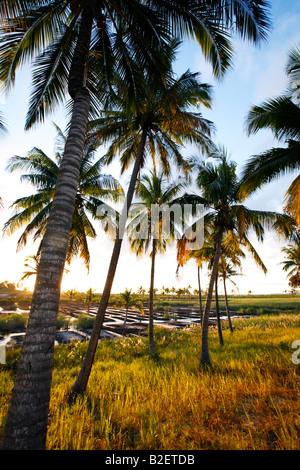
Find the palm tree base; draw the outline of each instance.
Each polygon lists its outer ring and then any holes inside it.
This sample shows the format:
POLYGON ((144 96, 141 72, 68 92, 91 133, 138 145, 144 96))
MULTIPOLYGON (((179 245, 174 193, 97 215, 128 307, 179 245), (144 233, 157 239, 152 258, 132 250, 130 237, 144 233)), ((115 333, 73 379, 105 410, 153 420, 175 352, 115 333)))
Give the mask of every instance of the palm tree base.
POLYGON ((198 367, 199 371, 207 370, 212 368, 212 363, 211 363, 208 351, 206 352, 204 352, 202 351, 198 367))
POLYGON ((155 360, 153 361, 158 361, 159 359, 159 354, 156 349, 155 347, 150 347, 149 350, 149 355, 150 359, 155 360))

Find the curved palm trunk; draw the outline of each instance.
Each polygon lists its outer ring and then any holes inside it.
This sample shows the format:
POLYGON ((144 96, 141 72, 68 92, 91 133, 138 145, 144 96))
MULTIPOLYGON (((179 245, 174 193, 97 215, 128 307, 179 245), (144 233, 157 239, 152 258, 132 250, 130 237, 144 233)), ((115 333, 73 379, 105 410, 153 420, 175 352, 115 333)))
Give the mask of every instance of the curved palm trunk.
POLYGON ((223 230, 224 229, 220 228, 217 241, 215 254, 207 296, 205 306, 203 318, 202 335, 201 355, 200 358, 199 369, 203 365, 210 365, 211 363, 209 355, 208 344, 208 332, 210 311, 213 291, 218 269, 218 265, 221 253, 221 249, 223 234, 223 230))
POLYGON ((154 283, 155 267, 155 263, 157 240, 153 238, 153 243, 151 267, 150 287, 149 306, 149 334, 148 332, 149 340, 149 351, 150 355, 156 354, 155 353, 154 328, 153 317, 154 292, 154 283))
POLYGON ((199 299, 199 304, 200 314, 200 318, 201 326, 203 321, 203 316, 202 299, 201 287, 200 276, 200 266, 198 266, 198 271, 197 269, 198 275, 198 281, 199 299))
POLYGON ((6 424, 2 446, 6 449, 45 449, 53 362, 54 344, 56 328, 56 322, 60 297, 60 288, 68 246, 76 195, 90 105, 90 98, 83 79, 87 63, 90 41, 93 16, 93 1, 89 1, 82 14, 80 30, 73 60, 73 73, 77 76, 72 78, 70 70, 70 77, 76 84, 76 89, 71 90, 74 99, 72 119, 68 138, 66 144, 46 232, 42 244, 39 264, 28 324, 21 355, 6 424))
POLYGON ((218 272, 217 274, 215 284, 215 293, 216 309, 216 313, 218 332, 220 346, 224 346, 224 342, 222 332, 222 328, 220 318, 219 300, 218 291, 218 272))
POLYGON ((226 310, 228 321, 230 332, 233 332, 233 329, 231 319, 228 303, 227 291, 226 287, 226 283, 225 276, 223 276, 224 294, 225 298, 225 302, 226 310))
POLYGON ((82 393, 86 389, 96 350, 105 315, 115 274, 122 244, 122 239, 127 218, 128 211, 132 201, 138 174, 140 168, 145 146, 148 128, 146 126, 143 131, 133 170, 131 177, 126 199, 116 237, 107 276, 105 285, 97 313, 87 351, 79 374, 72 387, 72 391, 76 393, 82 393))

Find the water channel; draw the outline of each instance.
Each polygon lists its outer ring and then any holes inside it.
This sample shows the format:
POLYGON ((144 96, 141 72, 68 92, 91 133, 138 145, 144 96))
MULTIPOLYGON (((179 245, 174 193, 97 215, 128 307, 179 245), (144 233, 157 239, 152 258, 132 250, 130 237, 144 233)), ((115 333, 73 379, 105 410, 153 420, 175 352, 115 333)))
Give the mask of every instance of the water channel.
MULTIPOLYGON (((138 312, 130 309, 128 312, 125 330, 123 327, 125 315, 125 309, 117 309, 108 308, 106 314, 99 340, 108 339, 116 339, 121 338, 125 335, 130 336, 134 335, 145 334, 148 324, 148 317, 147 313, 143 316, 138 312)), ((198 310, 186 308, 167 312, 155 312, 154 317, 154 324, 168 328, 185 328, 200 325, 200 315, 198 310)), ((68 330, 60 330, 56 332, 55 344, 65 344, 75 340, 81 342, 89 340, 91 330, 78 330, 71 325, 79 315, 86 312, 83 310, 77 310, 71 318, 70 327, 68 330)), ((21 346, 25 333, 25 329, 14 331, 6 335, 0 335, 0 346, 13 347, 21 346)), ((14 311, 3 311, 1 308, 0 312, 6 315, 12 313, 29 313, 29 311, 18 309, 14 311)), ((211 312, 210 324, 216 324, 215 312, 211 312)), ((90 309, 89 317, 96 317, 96 307, 90 309)), ((227 321, 226 312, 221 312, 221 320, 227 321)), ((236 318, 241 316, 232 314, 230 318, 236 318)), ((243 315, 244 318, 252 315, 243 315)))

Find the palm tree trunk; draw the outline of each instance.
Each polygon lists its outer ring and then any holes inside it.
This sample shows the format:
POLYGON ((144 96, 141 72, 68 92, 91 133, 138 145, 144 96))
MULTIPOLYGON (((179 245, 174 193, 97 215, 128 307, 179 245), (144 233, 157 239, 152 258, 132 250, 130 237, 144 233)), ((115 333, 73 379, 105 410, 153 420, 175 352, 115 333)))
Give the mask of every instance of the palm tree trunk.
POLYGON ((210 311, 213 292, 213 290, 217 273, 219 261, 221 253, 221 249, 223 234, 223 229, 220 227, 216 246, 216 250, 208 290, 203 317, 202 336, 201 354, 200 357, 199 368, 201 369, 202 366, 211 365, 208 346, 208 332, 210 311))
MULTIPOLYGON (((60 288, 68 246, 76 195, 90 105, 90 97, 83 80, 80 84, 72 93, 74 99, 71 125, 58 177, 57 184, 45 235, 42 243, 40 259, 27 329, 18 366, 18 370, 6 423, 3 441, 2 445, 4 449, 45 449, 52 374, 56 322, 60 297, 60 288)), ((93 0, 87 3, 82 14, 81 24, 73 60, 76 64, 76 70, 86 70, 93 17, 93 0)), ((81 81, 78 77, 77 84, 81 81)))
POLYGON ((224 294, 225 298, 225 302, 226 310, 228 321, 230 331, 233 332, 233 329, 231 319, 228 303, 228 298, 227 294, 226 283, 225 276, 223 276, 224 294))
POLYGON ((131 177, 128 191, 119 226, 114 244, 113 250, 107 276, 106 281, 101 299, 95 320, 87 351, 79 374, 72 387, 72 391, 75 393, 82 393, 86 389, 96 350, 105 315, 115 274, 119 258, 128 211, 132 201, 138 174, 141 164, 145 146, 148 129, 146 126, 143 130, 141 139, 131 177))
POLYGON ((151 266, 150 286, 149 305, 149 334, 148 332, 149 338, 149 351, 150 355, 156 354, 155 353, 154 329, 153 319, 153 315, 154 293, 154 285, 155 265, 155 261, 157 246, 157 240, 153 238, 153 244, 151 266))
POLYGON ((220 318, 219 300, 218 293, 218 272, 216 277, 215 284, 215 292, 216 310, 216 316, 217 320, 218 334, 219 338, 220 346, 224 346, 221 323, 220 318))
POLYGON ((125 329, 127 321, 128 311, 128 307, 126 307, 125 316, 125 317, 122 328, 125 329))
POLYGON ((202 299, 201 287, 200 276, 200 271, 201 267, 199 265, 197 270, 198 274, 198 281, 199 299, 199 304, 200 314, 200 318, 201 326, 203 321, 203 316, 202 299))

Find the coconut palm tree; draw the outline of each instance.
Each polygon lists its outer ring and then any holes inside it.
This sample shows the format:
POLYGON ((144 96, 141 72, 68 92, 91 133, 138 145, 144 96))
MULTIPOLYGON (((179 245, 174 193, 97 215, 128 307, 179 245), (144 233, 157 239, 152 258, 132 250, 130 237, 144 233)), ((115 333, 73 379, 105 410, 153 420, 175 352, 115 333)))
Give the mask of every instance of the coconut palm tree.
MULTIPOLYGON (((233 332, 233 330, 229 308, 228 301, 226 282, 228 279, 235 287, 236 284, 231 277, 239 275, 238 271, 234 268, 238 267, 241 270, 242 263, 240 258, 247 258, 242 248, 243 244, 240 240, 236 233, 229 231, 223 238, 222 246, 222 250, 219 262, 219 269, 218 267, 219 274, 223 281, 224 297, 225 301, 225 305, 229 328, 230 332, 233 332)), ((255 253, 256 262, 263 270, 266 275, 267 270, 263 262, 251 243, 251 248, 252 254, 255 253)))
POLYGON ((138 310, 144 316, 143 303, 134 293, 133 294, 131 289, 129 289, 125 288, 125 292, 121 293, 121 300, 113 305, 118 306, 121 304, 125 309, 125 317, 122 327, 123 331, 126 327, 129 309, 134 309, 138 310))
MULTIPOLYGON (((291 87, 286 94, 269 100, 263 103, 259 106, 253 106, 247 117, 246 123, 249 134, 254 134, 263 129, 270 129, 274 136, 281 142, 287 144, 283 147, 275 147, 251 158, 244 167, 243 174, 243 189, 247 195, 259 189, 268 183, 287 173, 299 172, 300 164, 300 100, 295 98, 295 93, 292 92, 292 84, 296 83, 300 84, 300 45, 291 52, 287 67, 287 71, 291 87)), ((286 192, 285 199, 285 209, 296 221, 299 228, 300 226, 300 177, 298 174, 286 192)))
POLYGON ((300 237, 297 238, 299 239, 295 242, 282 249, 282 251, 285 255, 286 259, 280 264, 283 264, 283 269, 288 273, 289 281, 289 285, 293 288, 300 286, 300 237))
POLYGON ((150 3, 128 0, 107 1, 97 0, 49 0, 13 1, 5 0, 1 5, 0 81, 9 89, 14 84, 17 68, 29 61, 34 61, 33 88, 26 124, 27 128, 41 120, 59 103, 65 99, 66 85, 72 101, 72 114, 70 127, 43 244, 27 329, 7 420, 3 442, 3 448, 44 448, 46 436, 56 319, 58 311, 61 280, 70 237, 80 169, 84 146, 86 128, 92 104, 99 105, 99 97, 94 94, 92 85, 93 73, 87 64, 101 61, 109 84, 112 70, 117 68, 128 80, 130 87, 134 90, 128 57, 136 57, 146 74, 150 69, 159 70, 165 44, 169 37, 169 33, 195 37, 200 44, 205 55, 213 64, 215 74, 220 76, 227 70, 231 57, 231 46, 228 33, 234 31, 256 43, 265 38, 269 27, 268 6, 265 1, 230 0, 207 3, 181 0, 171 1, 154 0, 150 3), (50 327, 45 333, 45 316, 50 327), (40 370, 48 371, 42 378, 40 370), (31 366, 38 363, 40 367, 31 366), (52 300, 49 306, 49 295, 52 300))
MULTIPOLYGON (((66 86, 71 98, 72 116, 53 201, 43 242, 29 319, 17 376, 8 415, 3 442, 3 448, 44 448, 45 444, 50 393, 56 320, 59 305, 60 287, 71 231, 80 169, 84 148, 86 128, 90 112, 99 102, 99 97, 94 94, 91 83, 92 73, 88 73, 88 63, 97 60, 107 61, 105 69, 108 77, 112 69, 108 62, 123 48, 114 43, 115 33, 119 23, 125 19, 130 31, 128 43, 131 53, 141 60, 146 74, 150 62, 158 68, 159 56, 155 52, 161 49, 166 37, 166 29, 162 30, 162 22, 155 10, 138 1, 133 8, 132 2, 121 1, 121 5, 110 4, 106 11, 103 3, 97 0, 73 1, 38 1, 18 2, 17 10, 8 8, 1 11, 4 15, 1 19, 0 79, 8 88, 13 85, 17 68, 34 57, 33 90, 26 122, 26 129, 45 118, 49 111, 66 98, 66 86), (45 333, 45 316, 51 326, 45 333), (38 363, 42 365, 36 369, 27 365, 38 363), (49 371, 42 376, 40 370, 49 371), (22 422, 28 423, 25 431, 22 422), (108 55, 103 55, 104 46, 108 55), (49 295, 53 300, 49 305, 49 295), (50 351, 45 355, 44 350, 50 351)), ((124 68, 124 61, 115 59, 112 67, 124 68)))
MULTIPOLYGON (((244 235, 242 239, 236 231, 229 230, 223 237, 222 241, 221 252, 218 268, 218 274, 222 277, 223 281, 226 310, 230 332, 233 331, 231 321, 228 305, 228 301, 226 287, 226 279, 230 279, 233 284, 236 284, 232 281, 231 276, 238 275, 233 266, 241 267, 241 262, 240 258, 245 258, 246 256, 242 248, 246 248, 256 263, 263 271, 266 275, 267 269, 263 262, 250 240, 244 235)), ((214 217, 213 213, 207 212, 204 216, 204 242, 202 248, 197 250, 191 250, 187 249, 185 235, 177 242, 177 255, 178 269, 191 259, 196 261, 198 268, 198 283, 200 278, 199 267, 206 263, 209 271, 211 271, 213 264, 216 248, 214 224, 214 217)), ((217 284, 218 280, 217 277, 215 283, 216 305, 216 312, 218 331, 221 345, 223 343, 221 328, 221 324, 219 318, 218 301, 217 284)), ((201 316, 201 325, 203 319, 202 310, 200 310, 201 316)), ((202 308, 202 301, 200 305, 202 308)))
POLYGON ((233 332, 233 329, 231 319, 228 302, 228 297, 227 293, 226 280, 230 280, 231 283, 236 287, 236 283, 232 280, 232 276, 236 276, 240 274, 238 272, 234 267, 234 265, 229 262, 227 262, 225 256, 223 259, 222 255, 220 259, 219 270, 219 275, 222 277, 223 281, 224 295, 226 312, 228 321, 228 324, 230 332, 233 332))
POLYGON ((186 240, 185 235, 177 241, 177 268, 176 273, 178 274, 180 267, 183 267, 190 259, 194 259, 196 263, 197 267, 198 294, 199 300, 199 305, 200 321, 202 326, 203 312, 201 282, 201 270, 205 262, 206 262, 204 250, 188 250, 186 246, 186 240))
POLYGON ((64 293, 69 297, 69 314, 70 316, 72 312, 71 308, 72 304, 72 300, 78 292, 74 289, 71 289, 64 293))
POLYGON ((292 230, 291 219, 286 215, 268 211, 251 210, 243 204, 244 198, 242 197, 241 184, 236 174, 236 164, 229 159, 225 149, 216 147, 211 152, 212 161, 200 162, 194 161, 194 168, 198 170, 197 183, 202 192, 201 198, 195 196, 195 201, 205 202, 206 210, 204 227, 213 227, 213 236, 215 247, 211 267, 211 272, 203 319, 201 354, 199 367, 211 365, 208 346, 208 331, 209 317, 213 291, 216 280, 222 248, 223 238, 229 232, 233 232, 250 252, 256 261, 259 257, 248 237, 249 229, 253 230, 259 241, 263 240, 265 229, 281 230, 284 235, 292 230))
POLYGON ((132 213, 128 216, 133 218, 128 225, 127 230, 132 250, 139 256, 143 256, 150 248, 151 266, 150 284, 149 295, 149 352, 151 356, 156 354, 155 348, 153 315, 154 311, 153 305, 154 295, 155 265, 157 253, 166 252, 167 244, 179 236, 176 228, 176 224, 182 225, 182 220, 173 220, 169 216, 169 211, 175 198, 183 187, 183 182, 167 183, 165 175, 154 170, 147 174, 143 175, 137 188, 137 194, 142 202, 132 206, 132 213), (161 216, 155 218, 154 211, 156 206, 161 212, 161 216))
POLYGON ((91 304, 95 296, 94 292, 92 288, 89 288, 85 294, 85 298, 84 301, 86 305, 87 311, 87 315, 89 315, 90 311, 91 304))
POLYGON ((144 298, 146 291, 146 289, 142 286, 140 286, 137 291, 137 294, 142 298, 144 298))
MULTIPOLYGON (((163 169, 165 174, 169 174, 171 163, 187 174, 189 167, 182 155, 183 143, 193 142, 202 149, 209 147, 212 123, 204 119, 201 114, 194 111, 190 111, 190 107, 210 106, 211 98, 211 90, 209 86, 201 83, 197 75, 188 71, 176 80, 168 69, 165 74, 165 89, 154 87, 152 83, 148 84, 141 75, 140 86, 136 93, 140 97, 134 104, 126 96, 127 89, 122 87, 122 95, 125 111, 110 111, 104 113, 104 117, 91 123, 88 131, 93 132, 102 140, 113 138, 105 157, 110 163, 114 156, 121 154, 120 158, 123 171, 133 160, 134 164, 114 244, 107 276, 96 318, 86 355, 79 375, 72 387, 75 393, 82 392, 86 388, 105 314, 120 254, 128 212, 133 199, 135 189, 141 169, 147 162, 147 156, 155 166, 160 165, 163 169), (127 102, 131 102, 131 108, 126 107, 127 102)), ((176 46, 176 40, 171 47, 170 55, 176 46)))
MULTIPOLYGON (((5 224, 3 229, 4 233, 10 235, 14 233, 25 225, 25 229, 17 242, 17 248, 19 249, 26 245, 28 237, 32 236, 33 240, 42 239, 36 255, 39 259, 44 236, 52 204, 62 158, 60 151, 66 139, 60 128, 55 125, 57 131, 55 159, 50 158, 39 148, 34 147, 25 157, 15 156, 10 159, 7 167, 7 171, 25 170, 29 172, 22 175, 20 180, 30 183, 36 188, 36 192, 31 195, 19 198, 11 205, 15 213, 5 224)), ((82 258, 87 269, 89 268, 90 257, 87 238, 96 238, 96 231, 88 216, 97 217, 97 209, 105 203, 100 198, 117 200, 122 194, 122 189, 116 179, 111 176, 101 173, 104 164, 101 158, 94 161, 98 143, 93 139, 87 138, 80 170, 79 180, 66 261, 69 264, 73 258, 78 255, 82 258)))

